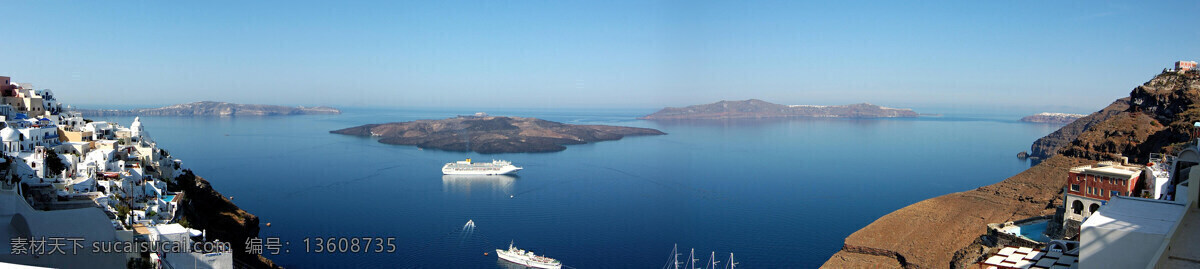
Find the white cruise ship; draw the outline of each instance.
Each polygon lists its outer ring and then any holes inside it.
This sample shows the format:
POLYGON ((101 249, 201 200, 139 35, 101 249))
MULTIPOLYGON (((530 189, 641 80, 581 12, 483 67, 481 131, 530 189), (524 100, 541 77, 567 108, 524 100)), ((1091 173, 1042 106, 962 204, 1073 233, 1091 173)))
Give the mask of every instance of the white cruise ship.
POLYGON ((529 267, 547 269, 561 269, 562 265, 558 260, 543 256, 537 256, 532 252, 517 248, 516 249, 511 242, 508 250, 497 249, 496 252, 500 258, 510 262, 529 267))
POLYGON ((510 162, 502 160, 494 160, 489 163, 472 163, 470 158, 463 161, 459 161, 452 163, 447 163, 442 169, 443 174, 448 175, 497 175, 512 174, 522 169, 521 167, 513 166, 510 162))

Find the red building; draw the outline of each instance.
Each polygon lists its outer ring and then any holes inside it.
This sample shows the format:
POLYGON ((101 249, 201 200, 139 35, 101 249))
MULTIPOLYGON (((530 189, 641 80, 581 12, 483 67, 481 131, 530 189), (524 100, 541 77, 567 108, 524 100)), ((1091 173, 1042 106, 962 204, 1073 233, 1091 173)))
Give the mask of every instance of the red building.
POLYGON ((0 95, 5 96, 13 96, 16 88, 17 87, 11 84, 11 78, 4 76, 0 76, 0 95))
POLYGON ((1066 213, 1064 216, 1065 220, 1073 220, 1081 222, 1095 212, 1113 196, 1132 196, 1143 172, 1143 167, 1139 166, 1125 165, 1114 162, 1101 162, 1095 165, 1074 167, 1069 170, 1065 196, 1066 213))
POLYGON ((1194 68, 1197 64, 1197 62, 1193 61, 1177 61, 1175 64, 1175 69, 1178 70, 1183 71, 1187 71, 1194 68))
POLYGON ((1094 166, 1088 166, 1076 167, 1070 170, 1068 178, 1068 194, 1103 200, 1107 200, 1113 196, 1130 196, 1139 180, 1142 173, 1142 167, 1130 166, 1126 166, 1109 162, 1103 162, 1094 166))

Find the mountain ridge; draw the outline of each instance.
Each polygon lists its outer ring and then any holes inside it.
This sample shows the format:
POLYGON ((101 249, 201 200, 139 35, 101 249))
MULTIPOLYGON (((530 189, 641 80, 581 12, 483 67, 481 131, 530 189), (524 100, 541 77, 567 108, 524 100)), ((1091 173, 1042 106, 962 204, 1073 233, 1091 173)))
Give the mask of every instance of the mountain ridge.
POLYGON ((714 120, 737 119, 786 118, 880 118, 903 117, 915 117, 919 115, 910 109, 901 109, 884 107, 867 103, 828 106, 814 105, 785 105, 768 102, 757 99, 746 99, 748 100, 733 101, 723 100, 708 104, 693 105, 685 107, 666 107, 656 112, 639 118, 646 120, 714 120))
POLYGON ((322 106, 314 107, 297 106, 293 107, 273 105, 251 104, 241 104, 212 101, 200 101, 190 103, 178 104, 155 108, 145 108, 124 110, 106 109, 73 109, 85 116, 97 117, 110 116, 275 116, 321 114, 338 114, 342 112, 335 108, 322 106))

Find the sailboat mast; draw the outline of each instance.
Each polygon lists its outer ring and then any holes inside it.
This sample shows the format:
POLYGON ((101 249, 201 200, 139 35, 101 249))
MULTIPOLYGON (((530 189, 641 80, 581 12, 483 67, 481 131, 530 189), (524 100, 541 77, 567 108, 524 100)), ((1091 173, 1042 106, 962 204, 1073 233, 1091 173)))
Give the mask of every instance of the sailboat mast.
POLYGON ((694 248, 692 248, 689 255, 689 262, 688 269, 698 269, 694 267, 697 260, 697 259, 694 258, 694 248))
POLYGON ((714 251, 710 253, 710 258, 708 266, 707 264, 706 267, 707 268, 718 269, 717 266, 718 261, 715 258, 715 251, 714 251))
POLYGON ((670 264, 670 265, 662 267, 664 268, 681 269, 678 267, 682 264, 678 261, 678 257, 681 255, 677 250, 677 245, 676 243, 673 247, 671 254, 671 260, 669 260, 670 264))
POLYGON ((680 253, 677 252, 677 244, 674 245, 672 253, 673 259, 673 268, 675 269, 679 269, 680 262, 678 260, 680 253))

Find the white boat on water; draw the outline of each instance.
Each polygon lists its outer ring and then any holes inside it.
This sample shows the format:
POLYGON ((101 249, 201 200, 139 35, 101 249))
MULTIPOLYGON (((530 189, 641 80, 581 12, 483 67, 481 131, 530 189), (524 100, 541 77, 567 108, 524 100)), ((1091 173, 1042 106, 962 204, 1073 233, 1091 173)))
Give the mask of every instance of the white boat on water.
POLYGON ((489 163, 472 163, 470 158, 463 161, 459 161, 445 164, 442 169, 443 174, 448 175, 502 175, 515 173, 523 168, 515 166, 510 162, 502 160, 494 160, 489 163))
POLYGON ((558 260, 548 257, 535 255, 533 252, 517 248, 516 249, 511 242, 508 250, 496 249, 497 256, 506 261, 525 266, 534 268, 551 269, 561 269, 562 265, 558 260))
MULTIPOLYGON (((679 262, 679 256, 683 254, 678 251, 677 245, 673 247, 670 258, 667 264, 661 267, 665 269, 698 269, 699 261, 700 261, 695 255, 695 250, 691 248, 687 262, 679 262)), ((715 252, 711 252, 709 261, 703 264, 705 269, 716 269, 721 268, 734 269, 739 263, 735 262, 733 254, 731 251, 727 264, 726 262, 727 267, 721 267, 717 264, 721 261, 716 259, 715 252)))

